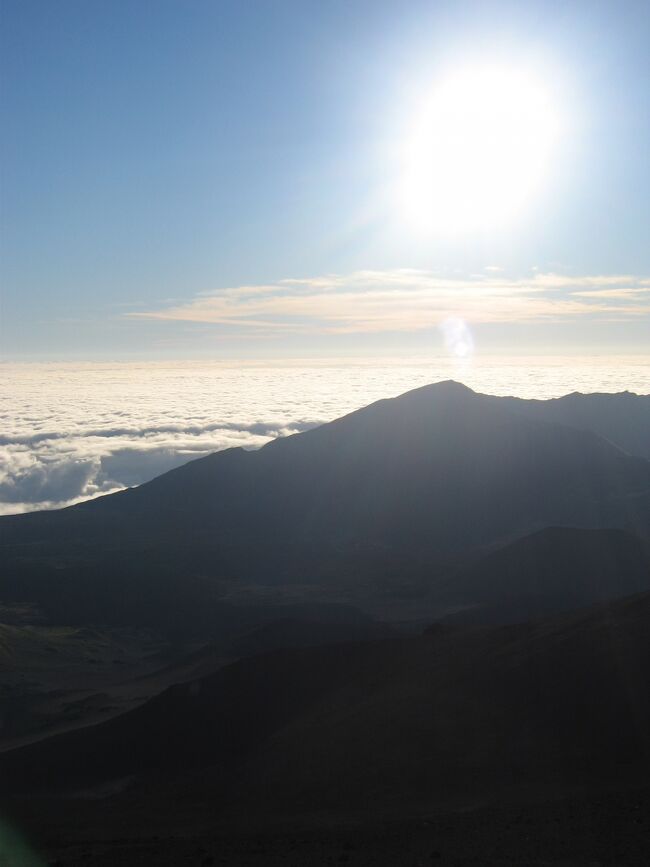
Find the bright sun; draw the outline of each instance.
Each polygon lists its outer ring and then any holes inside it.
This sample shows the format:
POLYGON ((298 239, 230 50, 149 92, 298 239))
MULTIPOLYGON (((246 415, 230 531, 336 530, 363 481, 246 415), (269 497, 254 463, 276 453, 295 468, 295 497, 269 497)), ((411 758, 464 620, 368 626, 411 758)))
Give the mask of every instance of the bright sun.
POLYGON ((557 116, 544 84, 524 71, 506 67, 489 66, 468 68, 446 77, 423 102, 404 145, 402 178, 399 189, 399 208, 403 219, 420 231, 455 233, 499 227, 517 215, 543 178, 558 131, 557 116))

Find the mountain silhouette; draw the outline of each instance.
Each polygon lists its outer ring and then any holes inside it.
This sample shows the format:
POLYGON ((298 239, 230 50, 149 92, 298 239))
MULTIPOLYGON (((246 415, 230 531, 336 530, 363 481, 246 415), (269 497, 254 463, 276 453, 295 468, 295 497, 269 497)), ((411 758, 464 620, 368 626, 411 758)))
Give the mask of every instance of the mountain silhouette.
POLYGON ((476 563, 451 576, 444 587, 438 589, 438 598, 457 611, 448 620, 455 623, 491 623, 520 622, 537 619, 570 609, 650 590, 650 559, 648 550, 637 537, 625 531, 613 529, 585 529, 550 527, 517 540, 483 557, 476 563))
POLYGON ((528 417, 592 431, 615 444, 628 453, 650 459, 650 395, 641 396, 628 392, 613 394, 600 393, 588 394, 575 392, 560 398, 547 400, 525 400, 514 398, 501 398, 503 402, 528 417))
MULTIPOLYGON (((39 657, 4 691, 14 702, 9 750, 0 753, 0 811, 42 840, 59 841, 54 863, 267 863, 333 863, 321 841, 325 825, 340 835, 366 817, 368 863, 397 864, 416 839, 436 842, 405 863, 524 863, 591 863, 600 863, 603 851, 622 864, 620 839, 645 864, 640 813, 650 769, 650 471, 647 449, 647 398, 630 395, 571 395, 553 402, 484 396, 454 382, 442 382, 384 400, 302 434, 275 440, 257 451, 231 449, 191 462, 139 487, 62 510, 0 518, 0 604, 19 620, 5 638, 5 657, 20 667, 20 652, 39 657), (88 628, 94 642, 81 641, 66 664, 77 672, 74 697, 66 694, 65 678, 48 682, 46 653, 60 653, 59 637, 88 628), (311 854, 297 852, 297 832, 316 822, 311 854), (111 678, 105 667, 132 660, 135 674, 111 678), (130 636, 129 653, 113 655, 113 636, 130 636), (240 826, 242 839, 227 846, 216 838, 240 826), (140 671, 138 659, 153 646, 161 649, 140 671), (110 690, 98 695, 98 663, 110 690), (440 856, 445 846, 466 856, 440 856)), ((336 861, 353 861, 353 837, 336 861)))
MULTIPOLYGON (((559 402, 530 402, 479 395, 459 383, 442 382, 376 403, 307 432, 272 441, 257 451, 230 449, 191 462, 139 487, 58 511, 0 518, 0 593, 4 599, 18 598, 41 604, 51 618, 156 623, 170 611, 191 621, 224 593, 223 587, 312 585, 352 594, 356 602, 377 598, 379 586, 398 593, 400 587, 427 591, 480 553, 546 527, 620 528, 646 539, 650 533, 650 461, 626 451, 593 431, 535 417, 549 404, 549 416, 557 416, 559 402)), ((598 395, 587 416, 603 428, 607 396, 598 395)), ((612 396, 615 405, 645 406, 646 398, 612 396)), ((645 417, 644 411, 631 410, 631 417, 645 417)))

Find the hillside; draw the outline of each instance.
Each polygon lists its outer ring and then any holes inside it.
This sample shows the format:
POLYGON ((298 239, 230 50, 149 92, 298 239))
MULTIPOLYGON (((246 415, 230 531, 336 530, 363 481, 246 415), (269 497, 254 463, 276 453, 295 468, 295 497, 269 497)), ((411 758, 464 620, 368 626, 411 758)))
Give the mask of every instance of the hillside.
POLYGON ((637 537, 623 530, 550 527, 519 539, 482 557, 474 564, 459 571, 438 588, 436 598, 453 612, 448 620, 455 623, 495 623, 518 622, 545 617, 559 612, 650 590, 650 552, 637 537))
POLYGON ((381 401, 321 427, 273 442, 253 453, 234 448, 192 462, 140 487, 60 511, 0 518, 0 597, 39 603, 52 621, 86 621, 101 616, 114 622, 163 626, 170 611, 188 622, 202 621, 213 603, 229 598, 235 588, 272 586, 313 588, 310 598, 371 606, 380 598, 397 600, 404 595, 429 593, 440 580, 482 551, 548 526, 626 529, 646 539, 650 533, 650 461, 629 454, 591 431, 529 418, 505 399, 486 397, 450 381, 421 388, 391 400, 381 401))
POLYGON ((213 804, 220 814, 245 809, 260 813, 308 810, 351 810, 358 801, 389 813, 397 802, 414 807, 481 802, 482 797, 505 798, 526 792, 526 797, 544 797, 548 789, 558 798, 581 787, 591 791, 645 780, 650 766, 650 593, 531 625, 482 629, 447 629, 419 637, 278 650, 239 661, 203 679, 173 687, 140 708, 106 723, 60 736, 0 756, 0 781, 5 800, 24 792, 89 792, 125 780, 124 804, 148 811, 162 809, 155 792, 176 809, 184 799, 213 804), (142 794, 155 799, 144 808, 142 794))
POLYGON ((544 400, 526 400, 511 398, 502 399, 506 404, 530 418, 553 422, 593 432, 603 437, 628 453, 650 459, 650 394, 638 395, 627 392, 612 394, 599 393, 585 394, 575 392, 556 399, 544 400))

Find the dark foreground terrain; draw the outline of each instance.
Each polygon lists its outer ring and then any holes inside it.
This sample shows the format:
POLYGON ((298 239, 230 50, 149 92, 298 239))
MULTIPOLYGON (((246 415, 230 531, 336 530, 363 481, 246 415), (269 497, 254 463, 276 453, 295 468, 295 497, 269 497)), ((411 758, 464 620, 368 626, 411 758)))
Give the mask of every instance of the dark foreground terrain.
POLYGON ((494 627, 433 627, 423 636, 272 651, 244 659, 199 680, 171 688, 137 709, 102 724, 50 738, 0 756, 0 784, 5 815, 24 828, 46 856, 62 863, 421 864, 645 864, 650 856, 649 796, 650 762, 650 595, 644 594, 535 624, 494 627))
POLYGON ((594 798, 579 796, 564 800, 478 808, 455 812, 423 811, 419 816, 368 817, 363 810, 338 822, 317 816, 282 822, 221 827, 217 824, 201 834, 189 821, 170 828, 161 827, 156 834, 142 835, 131 827, 122 834, 94 833, 80 816, 79 828, 62 842, 59 830, 44 832, 31 854, 16 862, 23 867, 48 864, 68 867, 123 865, 130 867, 157 865, 161 867, 228 865, 232 867, 329 867, 334 864, 361 867, 400 865, 407 867, 540 867, 604 867, 608 865, 647 866, 650 842, 650 787, 623 792, 605 792, 594 798))
POLYGON ((0 518, 0 818, 0 867, 35 865, 355 865, 646 865, 650 858, 650 398, 631 395, 571 395, 558 401, 523 401, 482 396, 454 383, 440 383, 366 408, 335 422, 248 453, 236 448, 196 461, 136 489, 57 512, 0 518))

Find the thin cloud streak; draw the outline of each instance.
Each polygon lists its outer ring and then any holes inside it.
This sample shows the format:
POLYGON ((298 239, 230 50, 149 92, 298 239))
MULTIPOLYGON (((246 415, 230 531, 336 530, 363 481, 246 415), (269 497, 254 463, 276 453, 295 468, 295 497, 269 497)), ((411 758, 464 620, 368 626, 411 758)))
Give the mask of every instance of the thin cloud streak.
POLYGON ((252 328, 257 336, 272 336, 281 333, 336 334, 420 331, 435 327, 449 317, 460 317, 475 324, 486 323, 537 322, 618 316, 634 318, 650 315, 650 279, 631 275, 569 276, 553 273, 538 273, 526 279, 510 279, 502 276, 476 275, 469 278, 451 278, 420 269, 359 270, 347 275, 335 274, 303 279, 289 278, 271 284, 245 285, 201 293, 188 302, 156 310, 127 313, 129 318, 225 325, 248 334, 252 328))

